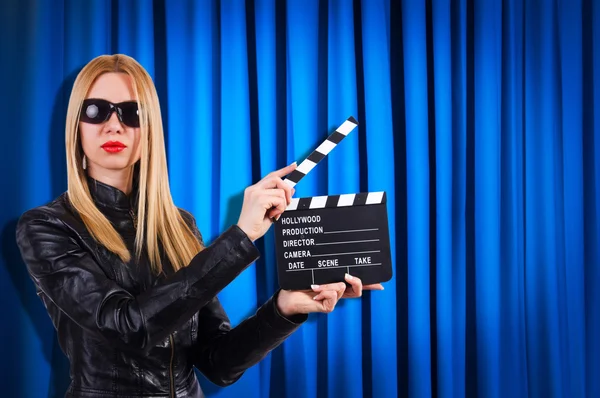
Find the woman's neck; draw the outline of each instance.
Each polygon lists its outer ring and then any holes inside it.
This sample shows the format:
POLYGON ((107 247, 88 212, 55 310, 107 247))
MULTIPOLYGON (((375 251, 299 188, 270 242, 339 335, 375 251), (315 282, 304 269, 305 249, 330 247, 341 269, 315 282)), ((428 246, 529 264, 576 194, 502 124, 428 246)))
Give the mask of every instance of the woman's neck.
POLYGON ((103 183, 114 187, 120 190, 127 195, 131 193, 133 186, 133 166, 132 166, 124 170, 96 170, 92 167, 88 167, 87 173, 92 178, 103 183))

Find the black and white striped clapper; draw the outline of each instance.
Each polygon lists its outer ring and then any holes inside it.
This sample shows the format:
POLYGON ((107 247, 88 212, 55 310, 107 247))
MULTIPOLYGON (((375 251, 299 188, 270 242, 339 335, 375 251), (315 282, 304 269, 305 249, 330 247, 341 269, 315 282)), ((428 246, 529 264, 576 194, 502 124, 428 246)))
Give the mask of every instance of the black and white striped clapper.
POLYGON ((288 184, 293 187, 319 163, 324 158, 359 124, 351 115, 345 122, 336 129, 333 133, 302 162, 299 165, 293 172, 288 175, 284 181, 288 184))
MULTIPOLYGON (((385 192, 364 193, 300 198, 294 198, 275 224, 275 238, 279 285, 284 289, 309 289, 312 284, 323 284, 344 281, 344 273, 360 277, 364 285, 388 281, 392 276, 392 268, 390 251, 389 234, 385 192)), ((307 158, 284 181, 293 187, 341 142, 358 124, 354 117, 350 117, 339 127, 307 158)))

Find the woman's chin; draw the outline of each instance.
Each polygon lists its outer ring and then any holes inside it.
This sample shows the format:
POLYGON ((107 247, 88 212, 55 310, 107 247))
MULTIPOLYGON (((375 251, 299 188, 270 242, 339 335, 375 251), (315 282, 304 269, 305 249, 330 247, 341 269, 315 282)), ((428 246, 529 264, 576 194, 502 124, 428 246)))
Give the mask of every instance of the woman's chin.
POLYGON ((134 164, 134 162, 129 162, 125 159, 112 159, 109 161, 99 162, 95 164, 97 170, 109 170, 113 172, 118 171, 125 171, 131 168, 134 164))

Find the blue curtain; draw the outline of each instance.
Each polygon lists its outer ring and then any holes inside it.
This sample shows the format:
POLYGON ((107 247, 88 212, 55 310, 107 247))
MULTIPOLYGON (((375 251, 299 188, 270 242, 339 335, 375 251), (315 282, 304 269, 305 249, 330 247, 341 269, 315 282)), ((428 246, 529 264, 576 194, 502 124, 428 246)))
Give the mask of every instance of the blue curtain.
MULTIPOLYGON (((219 389, 202 378, 202 386, 210 397, 464 397, 600 397, 600 2, 591 0, 503 1, 469 0, 342 0, 152 1, 7 0, 0 7, 2 153, 0 292, 1 390, 3 396, 35 397, 62 396, 68 381, 68 365, 57 344, 54 330, 20 259, 14 240, 16 220, 24 210, 46 203, 66 189, 64 122, 68 97, 76 74, 91 58, 104 53, 125 53, 139 60, 154 78, 161 100, 172 190, 176 203, 192 212, 208 242, 237 219, 243 189, 274 169, 303 158, 349 115, 355 116, 361 125, 297 187, 296 197, 386 190, 394 273, 383 292, 366 293, 362 299, 346 300, 330 315, 315 315, 281 346, 229 388, 219 389)), ((273 234, 258 242, 263 257, 219 295, 234 325, 253 312, 277 289, 273 234)))

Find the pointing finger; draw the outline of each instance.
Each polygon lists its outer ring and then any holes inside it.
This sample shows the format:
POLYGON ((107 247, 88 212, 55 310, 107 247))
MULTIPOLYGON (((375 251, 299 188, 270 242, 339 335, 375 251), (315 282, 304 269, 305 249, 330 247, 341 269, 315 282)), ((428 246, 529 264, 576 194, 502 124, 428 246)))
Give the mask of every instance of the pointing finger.
POLYGON ((294 162, 293 163, 287 166, 273 172, 272 174, 281 178, 282 178, 287 175, 293 171, 297 168, 297 164, 298 163, 294 162))

